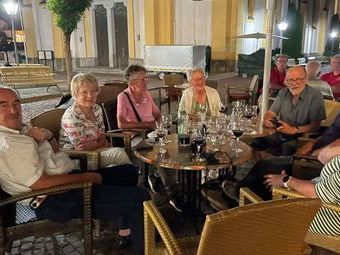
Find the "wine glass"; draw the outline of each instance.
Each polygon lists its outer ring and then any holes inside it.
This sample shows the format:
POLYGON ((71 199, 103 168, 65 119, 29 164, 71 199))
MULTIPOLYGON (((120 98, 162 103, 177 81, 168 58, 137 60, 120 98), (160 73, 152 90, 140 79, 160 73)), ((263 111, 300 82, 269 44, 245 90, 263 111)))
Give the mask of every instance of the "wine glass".
POLYGON ((237 154, 243 151, 243 150, 239 148, 239 140, 240 138, 243 134, 245 130, 245 125, 244 121, 240 118, 235 118, 231 124, 231 129, 233 134, 236 138, 236 142, 235 147, 236 157, 239 155, 237 154))
POLYGON ((199 124, 197 128, 193 130, 192 139, 192 151, 194 152, 195 156, 196 157, 192 160, 195 162, 204 162, 205 160, 206 159, 202 157, 202 155, 206 141, 205 139, 205 135, 201 126, 199 124))
MULTIPOLYGON (((167 131, 168 134, 169 132, 170 127, 171 129, 172 123, 172 115, 168 113, 162 113, 162 114, 161 118, 167 131)), ((168 142, 172 142, 168 140, 167 142, 170 143, 168 142)))
POLYGON ((168 151, 164 148, 163 147, 165 144, 163 140, 163 139, 167 133, 167 129, 165 123, 161 121, 157 121, 159 122, 156 122, 156 134, 159 138, 159 153, 162 154, 166 153, 168 151))

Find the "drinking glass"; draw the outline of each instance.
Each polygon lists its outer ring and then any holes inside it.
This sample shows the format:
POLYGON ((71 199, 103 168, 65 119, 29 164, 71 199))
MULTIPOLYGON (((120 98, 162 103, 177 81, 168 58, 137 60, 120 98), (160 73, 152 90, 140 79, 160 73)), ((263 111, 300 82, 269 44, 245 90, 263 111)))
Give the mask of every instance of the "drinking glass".
POLYGON ((159 121, 157 122, 156 123, 156 133, 159 138, 159 153, 162 154, 166 153, 168 151, 164 148, 163 147, 165 144, 163 140, 163 139, 167 133, 167 130, 165 122, 159 121))
POLYGON ((231 124, 231 129, 233 134, 236 138, 236 142, 235 147, 236 156, 238 156, 238 153, 242 152, 243 150, 239 148, 239 140, 240 138, 243 134, 245 130, 245 127, 246 123, 240 118, 235 118, 231 124))
POLYGON ((205 138, 205 136, 202 130, 203 130, 201 126, 200 125, 195 129, 193 131, 191 145, 192 143, 192 151, 194 152, 195 156, 196 157, 192 160, 195 162, 204 162, 205 160, 202 155, 206 141, 205 138))
MULTIPOLYGON (((164 123, 165 128, 166 128, 168 134, 170 127, 171 129, 172 123, 172 115, 167 113, 162 113, 162 114, 161 118, 163 123, 164 123)), ((172 142, 168 140, 167 142, 170 143, 168 142, 172 142)))

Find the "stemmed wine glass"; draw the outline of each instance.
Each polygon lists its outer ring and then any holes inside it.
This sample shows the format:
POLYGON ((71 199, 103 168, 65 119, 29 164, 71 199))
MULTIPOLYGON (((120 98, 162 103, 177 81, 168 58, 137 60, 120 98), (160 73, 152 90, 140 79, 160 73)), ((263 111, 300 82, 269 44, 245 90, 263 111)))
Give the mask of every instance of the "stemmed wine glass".
POLYGON ((192 139, 192 149, 195 155, 195 158, 192 160, 195 162, 204 162, 205 160, 206 159, 202 157, 202 155, 206 141, 205 139, 205 135, 203 131, 203 129, 201 125, 197 125, 199 126, 197 128, 193 130, 192 139))
POLYGON ((240 138, 243 134, 245 130, 245 125, 244 121, 240 118, 235 118, 233 122, 231 124, 231 128, 232 132, 236 138, 236 143, 235 148, 236 156, 238 156, 238 153, 242 152, 243 150, 239 148, 239 140, 240 138))
MULTIPOLYGON (((172 115, 167 113, 162 113, 162 114, 161 118, 163 123, 164 123, 165 128, 166 128, 168 134, 170 127, 171 129, 172 123, 172 115)), ((168 141, 166 142, 170 142, 172 141, 168 141)))
POLYGON ((165 144, 163 140, 163 139, 167 133, 167 128, 165 123, 161 121, 157 121, 159 122, 156 122, 156 134, 159 138, 159 153, 162 154, 166 153, 168 151, 164 148, 163 147, 165 144))

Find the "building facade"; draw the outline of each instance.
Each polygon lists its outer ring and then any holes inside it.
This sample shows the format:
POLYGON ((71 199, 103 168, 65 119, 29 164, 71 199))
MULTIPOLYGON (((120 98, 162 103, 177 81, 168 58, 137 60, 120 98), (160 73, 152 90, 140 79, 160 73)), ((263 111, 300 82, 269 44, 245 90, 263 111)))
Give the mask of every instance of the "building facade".
MULTIPOLYGON (((264 46, 265 40, 257 39, 236 39, 238 35, 260 32, 266 32, 266 0, 203 0, 199 1, 189 0, 93 0, 91 7, 85 13, 71 37, 71 49, 74 68, 85 68, 123 69, 130 63, 143 63, 144 55, 144 45, 172 44, 208 45, 212 47, 212 63, 211 70, 215 73, 230 71, 235 71, 235 64, 239 53, 249 54, 264 46)), ((30 63, 42 62, 48 64, 53 63, 55 70, 63 70, 65 65, 65 57, 62 31, 54 23, 53 16, 44 3, 37 0, 25 0, 22 8, 28 58, 30 63)), ((329 32, 330 19, 337 11, 338 0, 319 0, 301 1, 277 0, 277 9, 275 13, 275 25, 286 17, 289 3, 295 4, 297 9, 301 15, 303 24, 302 47, 302 54, 318 54, 322 55, 329 32)), ((274 39, 274 47, 279 47, 282 42, 278 39, 274 39)), ((280 34, 276 25, 273 33, 280 34)))

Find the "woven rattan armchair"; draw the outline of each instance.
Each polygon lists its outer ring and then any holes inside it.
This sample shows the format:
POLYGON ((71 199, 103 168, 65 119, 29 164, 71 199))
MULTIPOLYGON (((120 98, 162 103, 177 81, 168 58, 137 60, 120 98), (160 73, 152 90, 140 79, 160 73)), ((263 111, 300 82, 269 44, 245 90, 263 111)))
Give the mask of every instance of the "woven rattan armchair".
POLYGON ((308 226, 320 205, 320 201, 316 199, 296 199, 294 200, 280 200, 257 203, 219 212, 211 215, 206 216, 206 220, 204 226, 201 237, 188 237, 180 239, 176 239, 162 216, 152 201, 144 202, 145 236, 145 254, 151 255, 156 254, 162 254, 179 255, 188 254, 211 255, 235 254, 239 255, 248 254, 272 255, 302 254, 304 247, 304 237, 307 231, 308 226), (163 242, 162 244, 156 244, 155 239, 155 228, 160 235, 163 242))
MULTIPOLYGON (((30 120, 31 125, 34 126, 45 128, 49 130, 54 134, 55 138, 59 141, 59 133, 61 126, 61 119, 66 109, 54 109, 42 113, 36 116, 30 120)), ((72 150, 66 149, 68 150, 62 150, 71 156, 76 157, 84 157, 93 162, 93 168, 100 168, 100 150, 72 150)), ((131 154, 131 137, 127 134, 117 133, 114 132, 105 134, 109 137, 116 137, 123 138, 125 149, 130 156, 131 154)))
MULTIPOLYGON (((321 235, 310 232, 308 232, 305 240, 306 240, 307 243, 320 247, 336 252, 340 253, 340 237, 321 235)), ((292 198, 299 198, 304 197, 304 196, 295 191, 286 189, 286 188, 275 187, 274 189, 273 187, 273 199, 292 198)), ((338 213, 340 213, 340 205, 330 204, 323 204, 322 206, 326 208, 334 211, 338 213)))
POLYGON ((84 254, 88 255, 92 254, 92 232, 91 209, 91 183, 79 183, 81 184, 62 185, 51 188, 38 190, 21 194, 19 195, 11 196, 0 190, 1 193, 0 198, 0 254, 4 254, 10 252, 11 246, 13 241, 26 237, 31 236, 39 237, 52 235, 54 233, 66 233, 79 231, 83 231, 84 245, 84 254), (83 218, 71 220, 65 223, 58 223, 43 219, 31 219, 27 222, 16 224, 18 220, 16 213, 16 205, 18 201, 35 198, 36 196, 43 195, 49 195, 64 192, 75 189, 83 189, 83 196, 84 200, 83 211, 83 218))

